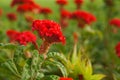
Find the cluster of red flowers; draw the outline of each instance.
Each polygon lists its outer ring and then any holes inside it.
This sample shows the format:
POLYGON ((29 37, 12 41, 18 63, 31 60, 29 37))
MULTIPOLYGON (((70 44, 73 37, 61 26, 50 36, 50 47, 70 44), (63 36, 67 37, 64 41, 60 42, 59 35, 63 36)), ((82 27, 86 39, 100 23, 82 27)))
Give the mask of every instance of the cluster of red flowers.
POLYGON ((119 28, 120 28, 120 19, 116 18, 113 19, 109 21, 111 22, 109 22, 111 26, 112 25, 113 25, 119 28))
POLYGON ((8 12, 7 17, 10 21, 16 21, 17 19, 17 17, 15 13, 9 13, 8 12))
POLYGON ((61 29, 60 25, 53 21, 47 20, 35 20, 32 25, 32 30, 37 30, 39 34, 40 37, 44 40, 50 43, 62 42, 64 45, 65 41, 65 38, 62 33, 61 30, 61 29))
POLYGON ((19 5, 27 3, 33 3, 33 0, 13 0, 11 4, 11 8, 12 7, 16 5, 19 5))
POLYGON ((91 23, 96 21, 96 17, 90 13, 89 13, 85 11, 82 11, 78 10, 76 11, 71 14, 71 18, 75 19, 79 21, 78 26, 83 28, 85 24, 91 24, 91 23))
POLYGON ((20 12, 38 12, 40 8, 40 6, 34 3, 30 4, 32 3, 24 3, 26 4, 22 4, 18 6, 17 11, 20 12))
POLYGON ((44 14, 48 14, 52 13, 52 10, 49 8, 41 8, 40 11, 40 13, 44 14))
POLYGON ((68 4, 67 0, 56 0, 56 3, 60 5, 64 5, 68 4))
POLYGON ((10 42, 15 42, 16 40, 19 44, 24 45, 25 45, 30 42, 35 43, 36 41, 36 36, 32 33, 29 31, 20 32, 13 30, 8 30, 6 33, 10 40, 10 42))
POLYGON ((58 80, 74 80, 71 78, 60 77, 60 79, 58 80))
POLYGON ((116 45, 116 48, 115 46, 117 56, 120 58, 120 42, 116 45))
POLYGON ((76 19, 80 19, 84 21, 86 24, 90 24, 95 21, 96 21, 96 17, 90 13, 83 11, 78 10, 72 13, 72 18, 76 19))

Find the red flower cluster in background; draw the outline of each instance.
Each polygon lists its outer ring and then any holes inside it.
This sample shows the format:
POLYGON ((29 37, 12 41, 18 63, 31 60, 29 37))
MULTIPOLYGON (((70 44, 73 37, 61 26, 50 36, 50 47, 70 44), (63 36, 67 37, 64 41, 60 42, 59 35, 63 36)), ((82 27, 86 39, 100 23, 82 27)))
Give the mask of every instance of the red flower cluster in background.
POLYGON ((60 5, 64 5, 68 4, 68 1, 66 0, 56 0, 56 3, 60 5))
POLYGON ((48 14, 52 13, 52 10, 49 8, 41 8, 40 11, 40 13, 44 14, 48 14))
POLYGON ((21 45, 25 45, 30 42, 35 43, 36 41, 36 36, 32 33, 29 31, 23 31, 25 32, 21 32, 19 35, 19 36, 16 37, 16 41, 20 43, 21 45))
POLYGON ((71 78, 60 77, 60 79, 58 80, 74 80, 71 78))
POLYGON ((13 30, 8 30, 6 33, 10 40, 10 42, 16 42, 16 40, 19 44, 24 45, 25 45, 30 42, 35 43, 36 41, 36 36, 32 33, 29 31, 20 32, 13 30))
POLYGON ((19 5, 27 3, 34 3, 33 0, 12 0, 11 7, 16 6, 14 5, 19 5))
POLYGON ((85 24, 91 24, 91 23, 96 21, 96 17, 90 13, 89 13, 85 11, 82 11, 78 10, 74 12, 71 14, 71 16, 72 18, 78 20, 79 22, 79 24, 78 25, 82 27, 84 27, 85 24))
POLYGON ((116 48, 115 46, 117 56, 120 58, 120 42, 116 45, 116 48))
POLYGON ((61 14, 60 12, 62 18, 70 18, 71 17, 71 13, 69 11, 65 10, 61 10, 61 14))
POLYGON ((40 7, 40 6, 34 3, 30 4, 31 3, 24 3, 26 4, 22 4, 18 6, 17 11, 20 12, 35 12, 35 13, 39 11, 40 7))
POLYGON ((109 21, 111 22, 109 22, 111 26, 112 25, 113 25, 119 28, 120 28, 120 19, 116 18, 113 19, 109 21))
POLYGON ((53 21, 49 20, 36 20, 33 22, 32 29, 33 30, 37 30, 39 34, 39 35, 41 38, 49 43, 63 42, 61 43, 65 44, 65 38, 62 33, 61 30, 61 29, 60 25, 53 21))
POLYGON ((8 12, 7 17, 10 21, 16 21, 17 19, 17 17, 15 13, 9 13, 8 12))
POLYGON ((16 37, 20 34, 20 32, 13 30, 8 30, 6 33, 10 40, 10 42, 14 42, 16 37))
POLYGON ((83 3, 83 0, 74 0, 75 3, 77 7, 77 9, 81 9, 80 8, 83 3))

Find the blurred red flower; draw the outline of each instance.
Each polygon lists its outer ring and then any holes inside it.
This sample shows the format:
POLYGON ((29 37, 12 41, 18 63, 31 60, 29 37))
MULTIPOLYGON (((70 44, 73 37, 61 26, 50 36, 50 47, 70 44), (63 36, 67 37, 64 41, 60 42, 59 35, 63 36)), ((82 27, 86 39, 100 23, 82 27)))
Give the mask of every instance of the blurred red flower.
POLYGON ((81 27, 84 27, 85 24, 91 24, 91 23, 96 21, 96 17, 90 13, 89 13, 85 11, 82 11, 78 10, 74 12, 73 12, 71 16, 71 18, 75 19, 79 21, 79 26, 82 25, 81 27))
POLYGON ((65 10, 61 10, 61 14, 60 12, 61 16, 61 18, 70 18, 71 17, 71 13, 69 11, 65 10))
POLYGON ((16 21, 17 19, 17 17, 15 13, 9 13, 8 12, 7 17, 10 21, 16 21))
POLYGON ((68 4, 68 1, 66 0, 56 0, 56 3, 60 5, 64 5, 68 4))
POLYGON ((10 30, 6 31, 6 33, 10 40, 10 42, 14 42, 16 38, 20 33, 20 32, 13 30, 10 30))
POLYGON ((31 3, 24 3, 26 4, 22 4, 17 7, 17 11, 20 12, 33 12, 38 13, 39 9, 40 11, 40 6, 34 3, 30 4, 31 3))
POLYGON ((60 25, 53 21, 49 20, 35 20, 32 25, 32 30, 37 30, 39 34, 39 35, 41 38, 49 43, 63 42, 61 43, 65 44, 65 38, 62 33, 61 30, 61 29, 60 25))
POLYGON ((74 80, 71 78, 60 77, 60 79, 58 80, 74 80))
POLYGON ((27 3, 34 3, 33 0, 12 0, 11 4, 11 8, 12 7, 16 5, 27 3))
POLYGON ((36 41, 36 36, 32 33, 29 31, 25 31, 23 32, 22 32, 17 36, 15 40, 21 44, 21 45, 25 45, 30 42, 35 43, 36 41))
POLYGON ((81 5, 83 2, 83 0, 74 0, 75 4, 77 5, 81 5))
POLYGON ((49 8, 41 8, 40 11, 40 13, 44 14, 48 14, 52 13, 52 10, 49 8))
POLYGON ((120 19, 116 18, 112 19, 111 19, 109 23, 111 25, 113 25, 119 28, 120 28, 120 19))
POLYGON ((116 48, 115 46, 117 56, 120 58, 120 42, 116 45, 116 48))

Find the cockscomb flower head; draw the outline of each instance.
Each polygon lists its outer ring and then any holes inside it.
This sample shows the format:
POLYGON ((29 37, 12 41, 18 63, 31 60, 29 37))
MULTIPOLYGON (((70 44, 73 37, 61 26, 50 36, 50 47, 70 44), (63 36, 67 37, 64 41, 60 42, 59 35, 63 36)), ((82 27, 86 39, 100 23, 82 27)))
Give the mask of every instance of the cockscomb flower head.
POLYGON ((76 5, 80 5, 83 4, 83 0, 74 0, 74 1, 76 5))
POLYGON ((109 23, 111 25, 113 25, 119 28, 120 28, 120 19, 116 18, 112 19, 111 19, 109 23))
POLYGON ((60 5, 64 5, 68 4, 67 0, 56 0, 56 3, 60 5))
POLYGON ((60 77, 60 79, 58 80, 74 80, 71 78, 60 77))
POLYGON ((15 41, 17 36, 19 36, 20 32, 13 30, 7 30, 6 33, 10 40, 10 42, 14 42, 15 41))
POLYGON ((31 3, 24 3, 26 4, 22 4, 17 7, 17 11, 20 12, 35 12, 35 13, 39 11, 40 7, 40 6, 34 3, 30 4, 31 3))
POLYGON ((79 21, 79 25, 83 25, 84 26, 85 24, 89 24, 87 25, 91 24, 91 23, 96 21, 96 17, 90 13, 89 13, 85 11, 82 11, 78 10, 74 12, 73 12, 71 16, 72 18, 78 20, 79 21))
POLYGON ((61 17, 64 18, 70 18, 71 17, 71 13, 69 11, 65 10, 61 10, 61 17))
POLYGON ((62 33, 61 30, 61 29, 60 25, 53 21, 49 20, 35 20, 34 22, 33 20, 32 29, 33 30, 37 30, 39 34, 39 35, 41 38, 49 43, 51 43, 62 42, 64 45, 65 41, 65 38, 62 33))
POLYGON ((52 10, 49 8, 41 8, 40 11, 40 13, 44 14, 48 14, 52 13, 52 10))
POLYGON ((36 36, 32 33, 29 31, 23 31, 25 32, 21 32, 16 38, 16 41, 22 45, 27 45, 25 44, 32 42, 30 43, 35 43, 36 41, 36 36))
POLYGON ((9 13, 8 12, 7 17, 10 21, 16 21, 17 19, 17 17, 15 13, 9 13))
POLYGON ((20 4, 31 3, 29 4, 34 3, 33 0, 12 0, 11 4, 11 8, 12 7, 16 5, 22 5, 20 4))
POLYGON ((120 58, 120 42, 116 45, 116 48, 115 46, 117 56, 120 58))

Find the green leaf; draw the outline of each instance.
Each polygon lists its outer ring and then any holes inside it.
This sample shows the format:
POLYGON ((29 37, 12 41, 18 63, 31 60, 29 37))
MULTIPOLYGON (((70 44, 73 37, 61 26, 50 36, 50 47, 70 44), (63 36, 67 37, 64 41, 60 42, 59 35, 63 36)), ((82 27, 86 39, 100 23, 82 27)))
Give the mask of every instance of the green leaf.
POLYGON ((67 77, 68 75, 67 71, 64 65, 61 63, 57 61, 53 60, 48 60, 44 62, 48 65, 49 64, 51 64, 59 68, 61 72, 64 77, 67 77))
POLYGON ((59 80, 59 76, 55 75, 50 75, 46 76, 43 78, 39 80, 59 80))
POLYGON ((90 80, 101 80, 106 76, 102 74, 95 74, 94 76, 93 74, 90 80))

